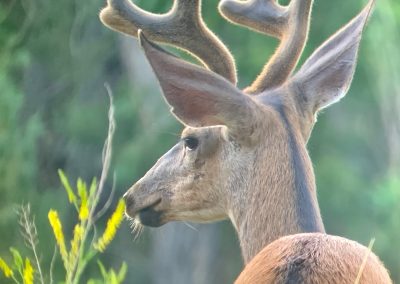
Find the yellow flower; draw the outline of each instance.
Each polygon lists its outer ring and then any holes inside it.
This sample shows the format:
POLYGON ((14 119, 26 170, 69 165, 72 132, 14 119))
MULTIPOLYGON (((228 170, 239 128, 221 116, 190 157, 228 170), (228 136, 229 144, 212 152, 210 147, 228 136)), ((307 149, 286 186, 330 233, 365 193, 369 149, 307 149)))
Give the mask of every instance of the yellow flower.
POLYGON ((4 260, 0 257, 0 270, 2 270, 6 278, 9 278, 13 276, 13 272, 4 260))
POLYGON ((71 242, 71 249, 69 257, 69 262, 72 266, 74 264, 78 256, 80 245, 83 238, 84 230, 80 224, 76 224, 74 230, 74 236, 72 241, 71 242))
POLYGON ((58 216, 58 212, 52 209, 51 209, 48 214, 48 218, 51 226, 53 230, 54 235, 59 248, 62 259, 63 259, 64 265, 67 269, 68 263, 67 252, 65 243, 64 236, 62 229, 62 225, 58 216))
POLYGON ((23 270, 23 283, 26 284, 33 284, 34 274, 34 270, 29 259, 27 257, 25 260, 25 266, 23 270))
POLYGON ((79 212, 79 219, 83 221, 87 219, 89 215, 89 208, 88 206, 87 199, 81 201, 81 204, 79 212))
POLYGON ((106 228, 103 234, 99 240, 94 244, 94 248, 100 251, 101 252, 103 252, 115 236, 117 230, 121 223, 123 219, 125 207, 125 202, 121 198, 118 203, 117 207, 114 212, 110 218, 107 222, 106 228))
POLYGON ((79 219, 82 221, 86 220, 88 218, 89 214, 89 209, 87 193, 87 187, 85 183, 80 179, 79 178, 77 184, 78 192, 81 202, 79 212, 79 219))

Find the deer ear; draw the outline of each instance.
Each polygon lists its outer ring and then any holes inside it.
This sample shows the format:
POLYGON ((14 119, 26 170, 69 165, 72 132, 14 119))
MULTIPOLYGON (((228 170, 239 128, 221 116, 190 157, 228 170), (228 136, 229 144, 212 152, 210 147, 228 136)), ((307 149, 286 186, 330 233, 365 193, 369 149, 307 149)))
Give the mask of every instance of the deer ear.
POLYGON ((199 66, 186 62, 167 52, 147 39, 140 30, 138 37, 148 59, 158 79, 165 98, 167 102, 171 107, 172 113, 182 122, 186 125, 193 127, 211 126, 218 125, 226 125, 229 129, 240 131, 247 128, 252 116, 252 107, 254 107, 254 102, 226 79, 219 75, 199 66))
POLYGON ((369 1, 371 2, 364 8, 362 12, 329 39, 313 53, 291 80, 290 82, 296 95, 301 97, 301 101, 306 109, 315 112, 341 99, 347 92, 350 86, 355 69, 357 57, 357 53, 363 29, 365 25, 372 7, 373 1, 369 1))

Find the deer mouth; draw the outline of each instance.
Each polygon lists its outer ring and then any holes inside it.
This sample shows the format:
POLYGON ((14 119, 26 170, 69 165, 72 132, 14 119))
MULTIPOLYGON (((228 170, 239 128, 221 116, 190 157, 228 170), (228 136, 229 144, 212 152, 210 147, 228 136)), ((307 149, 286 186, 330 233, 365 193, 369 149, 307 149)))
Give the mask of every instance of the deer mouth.
POLYGON ((158 211, 156 210, 156 206, 161 203, 161 198, 160 198, 155 201, 155 202, 148 206, 144 208, 139 210, 135 215, 135 217, 142 225, 152 227, 158 227, 164 224, 162 220, 163 211, 158 211))

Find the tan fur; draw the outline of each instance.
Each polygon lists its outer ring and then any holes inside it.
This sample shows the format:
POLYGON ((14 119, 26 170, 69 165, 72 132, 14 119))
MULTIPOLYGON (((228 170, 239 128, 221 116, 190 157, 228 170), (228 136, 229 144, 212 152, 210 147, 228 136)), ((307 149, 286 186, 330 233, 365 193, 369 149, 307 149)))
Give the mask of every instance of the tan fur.
MULTIPOLYGON (((116 30, 138 36, 145 53, 157 77, 166 100, 176 118, 186 126, 181 140, 168 152, 137 182, 125 194, 127 215, 143 225, 160 226, 171 221, 210 222, 230 218, 237 231, 246 267, 236 283, 353 283, 368 249, 356 242, 324 234, 324 228, 318 205, 313 168, 306 147, 318 111, 343 97, 349 88, 355 68, 359 42, 371 8, 372 2, 356 17, 324 43, 308 59, 296 74, 291 74, 303 49, 307 36, 312 0, 292 0, 288 7, 282 7, 274 0, 251 0, 247 1, 223 0, 219 10, 232 21, 280 38, 282 44, 253 85, 244 91, 237 89, 234 62, 226 48, 206 27, 200 16, 200 0, 177 0, 168 14, 156 15, 145 12, 126 0, 108 0, 108 5, 101 13, 102 22, 116 30), (196 54, 213 72, 186 62, 166 52, 146 38, 175 45, 196 54), (244 6, 246 11, 235 10, 235 5, 244 6)), ((388 273, 374 254, 370 254, 360 283, 391 283, 388 273)))

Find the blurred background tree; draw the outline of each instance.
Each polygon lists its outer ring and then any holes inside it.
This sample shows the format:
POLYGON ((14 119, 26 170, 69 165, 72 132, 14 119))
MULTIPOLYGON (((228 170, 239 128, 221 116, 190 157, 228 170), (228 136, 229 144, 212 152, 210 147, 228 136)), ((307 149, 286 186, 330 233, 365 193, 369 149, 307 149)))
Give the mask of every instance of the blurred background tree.
MULTIPOLYGON (((93 0, 80 1, 76 0, 2 0, 0 4, 0 186, 0 256, 11 246, 22 242, 16 224, 15 205, 29 201, 36 216, 44 262, 49 265, 53 250, 48 248, 51 234, 46 215, 50 206, 61 209, 66 207, 67 200, 59 195, 63 194, 56 170, 61 167, 74 180, 78 175, 88 180, 101 172, 101 152, 107 132, 107 118, 108 100, 104 85, 107 81, 113 89, 116 111, 117 129, 115 137, 113 167, 117 177, 117 191, 119 196, 149 169, 156 159, 175 143, 182 128, 169 112, 162 98, 156 81, 135 39, 120 35, 107 29, 99 22, 97 15, 105 1, 93 0)), ((370 238, 376 237, 374 250, 387 265, 395 282, 400 282, 400 88, 400 3, 396 0, 379 0, 376 5, 362 41, 357 70, 351 89, 343 101, 326 110, 320 115, 309 144, 310 153, 315 166, 320 204, 327 231, 367 244, 370 238)), ((135 242, 126 221, 121 231, 108 251, 103 263, 110 265, 126 260, 129 265, 127 283, 231 283, 239 272, 242 264, 237 240, 229 221, 211 225, 181 224, 168 224, 157 230, 146 229, 135 242)), ((203 12, 206 23, 229 46, 237 61, 240 87, 245 87, 253 80, 277 45, 275 40, 228 23, 216 12, 217 0, 203 3, 203 12)), ((356 14, 366 2, 361 0, 345 1, 327 1, 315 0, 309 40, 302 61, 321 43, 356 14)), ((151 12, 166 12, 173 1, 140 0, 137 4, 151 12)), ((72 232, 73 224, 66 222, 66 231, 72 232)), ((64 212, 64 219, 68 219, 68 213, 64 212)))

